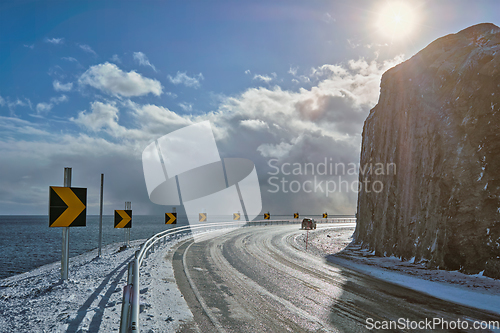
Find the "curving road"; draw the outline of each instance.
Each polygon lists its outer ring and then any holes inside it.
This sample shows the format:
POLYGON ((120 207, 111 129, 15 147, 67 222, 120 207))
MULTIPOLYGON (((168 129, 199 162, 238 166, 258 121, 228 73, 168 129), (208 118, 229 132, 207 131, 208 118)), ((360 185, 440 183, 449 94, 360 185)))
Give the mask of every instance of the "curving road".
MULTIPOLYGON (((183 328, 183 332, 365 332, 367 317, 377 321, 397 320, 403 318, 417 321, 435 318, 442 318, 449 321, 469 320, 472 328, 472 320, 498 320, 497 316, 437 299, 430 296, 379 280, 330 263, 324 259, 304 252, 296 242, 296 237, 302 233, 298 225, 241 228, 195 243, 191 240, 180 244, 172 257, 176 280, 193 314, 196 323, 183 328)), ((327 225, 336 228, 350 226, 354 224, 327 225)), ((413 331, 397 329, 392 331, 413 331)), ((318 224, 318 228, 327 226, 318 224)))

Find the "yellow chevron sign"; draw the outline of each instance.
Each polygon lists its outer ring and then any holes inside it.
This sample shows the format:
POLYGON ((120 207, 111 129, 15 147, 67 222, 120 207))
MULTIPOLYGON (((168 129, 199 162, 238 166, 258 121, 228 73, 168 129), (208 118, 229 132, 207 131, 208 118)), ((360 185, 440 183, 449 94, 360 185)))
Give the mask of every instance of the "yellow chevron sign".
POLYGON ((270 218, 270 213, 264 213, 264 219, 269 220, 270 218))
POLYGON ((86 208, 87 188, 56 187, 51 186, 49 190, 49 227, 67 227, 86 226, 86 208))
POLYGON ((207 217, 207 214, 205 213, 199 213, 199 222, 203 222, 206 221, 207 217))
POLYGON ((233 213, 233 220, 240 220, 240 213, 233 213))
POLYGON ((328 218, 328 214, 327 213, 323 213, 323 218, 326 218, 324 219, 328 218))
POLYGON ((115 210, 115 213, 114 228, 131 228, 132 224, 132 210, 115 210))
POLYGON ((165 213, 165 224, 176 224, 177 216, 177 214, 175 213, 165 213))
POLYGON ((294 213, 294 218, 297 219, 299 218, 299 213, 294 213))

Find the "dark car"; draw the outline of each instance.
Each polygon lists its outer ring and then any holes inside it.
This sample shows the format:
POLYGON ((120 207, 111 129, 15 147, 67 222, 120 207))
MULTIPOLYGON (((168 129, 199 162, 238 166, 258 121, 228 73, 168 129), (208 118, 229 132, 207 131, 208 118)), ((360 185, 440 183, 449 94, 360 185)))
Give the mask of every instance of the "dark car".
POLYGON ((302 227, 301 229, 309 230, 316 229, 316 223, 314 219, 310 218, 304 218, 302 222, 302 227))

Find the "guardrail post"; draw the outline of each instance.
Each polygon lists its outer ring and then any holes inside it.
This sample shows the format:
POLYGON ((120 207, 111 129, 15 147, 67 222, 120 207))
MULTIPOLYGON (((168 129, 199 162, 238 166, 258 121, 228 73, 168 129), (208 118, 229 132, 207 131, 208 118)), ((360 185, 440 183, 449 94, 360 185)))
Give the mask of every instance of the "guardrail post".
POLYGON ((133 278, 134 261, 130 261, 128 265, 128 275, 127 282, 128 284, 132 284, 133 278))
POLYGON ((139 332, 139 312, 140 308, 139 303, 139 259, 134 259, 134 265, 133 284, 134 288, 132 290, 132 296, 131 317, 131 332, 139 332))
MULTIPOLYGON (((133 285, 132 286, 133 278, 135 260, 128 263, 128 269, 127 284, 123 290, 122 309, 120 323, 120 333, 129 333, 130 324, 130 320, 131 300, 133 285)), ((137 251, 136 254, 137 256, 137 251)))
POLYGON ((123 289, 122 309, 121 316, 120 329, 120 333, 128 333, 129 331, 129 318, 131 305, 130 303, 131 299, 130 299, 133 287, 129 284, 127 284, 123 289))

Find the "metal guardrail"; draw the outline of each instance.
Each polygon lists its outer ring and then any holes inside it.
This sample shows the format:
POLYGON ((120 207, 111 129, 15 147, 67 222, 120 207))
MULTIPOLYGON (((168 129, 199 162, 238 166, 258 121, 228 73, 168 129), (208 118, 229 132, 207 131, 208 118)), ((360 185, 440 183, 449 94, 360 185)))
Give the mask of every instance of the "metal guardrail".
MULTIPOLYGON (((189 231, 207 228, 231 226, 239 226, 246 227, 264 225, 295 224, 301 223, 302 219, 292 219, 290 220, 268 220, 250 221, 216 222, 182 226, 166 230, 156 234, 148 239, 135 254, 135 258, 128 265, 128 275, 127 284, 123 289, 123 295, 121 316, 120 323, 120 333, 139 332, 139 320, 140 306, 139 301, 140 279, 140 274, 139 270, 144 259, 159 246, 166 243, 166 238, 175 235, 189 231)), ((317 223, 355 222, 357 218, 333 218, 331 219, 316 220, 317 223)))

